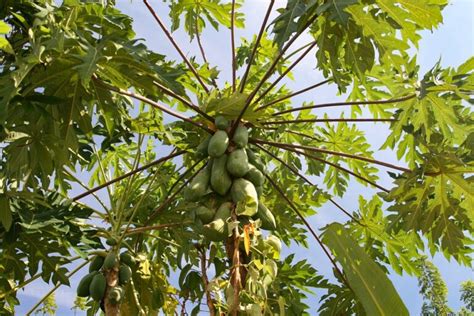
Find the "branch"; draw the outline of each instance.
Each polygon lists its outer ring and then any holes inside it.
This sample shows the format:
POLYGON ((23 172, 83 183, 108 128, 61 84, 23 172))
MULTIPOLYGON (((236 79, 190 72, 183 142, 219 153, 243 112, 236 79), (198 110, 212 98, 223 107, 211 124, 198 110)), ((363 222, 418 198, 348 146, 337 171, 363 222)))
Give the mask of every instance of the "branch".
POLYGON ((194 178, 199 172, 207 166, 207 164, 205 164, 200 168, 188 179, 175 191, 175 193, 166 199, 159 207, 155 208, 149 217, 145 222, 145 226, 147 225, 155 219, 164 208, 168 206, 175 198, 194 178))
POLYGON ((183 226, 188 224, 192 224, 192 222, 190 221, 184 221, 186 222, 176 223, 163 224, 157 225, 140 227, 133 229, 128 229, 125 233, 126 236, 152 230, 160 230, 166 228, 174 227, 179 226, 183 226))
MULTIPOLYGON (((209 65, 210 65, 206 56, 204 48, 201 42, 201 40, 198 28, 198 14, 196 14, 195 31, 195 33, 198 45, 199 48, 204 62, 209 65)), ((218 89, 218 86, 214 78, 212 76, 211 81, 213 86, 217 89, 218 89)))
POLYGON ((335 118, 331 119, 302 119, 288 120, 274 121, 270 121, 260 122, 261 125, 277 125, 284 124, 305 123, 313 123, 336 122, 395 122, 398 120, 396 119, 384 119, 362 118, 354 118, 356 119, 348 118, 335 118))
POLYGON ((322 108, 339 106, 358 105, 368 105, 387 104, 400 102, 408 100, 416 97, 416 94, 411 94, 406 96, 395 99, 382 100, 374 101, 362 101, 342 102, 328 103, 316 105, 303 106, 282 111, 272 114, 274 116, 307 109, 311 109, 322 108))
POLYGON ((201 275, 204 286, 204 288, 206 295, 207 304, 211 316, 215 316, 215 308, 214 303, 212 299, 211 294, 209 290, 209 282, 206 269, 207 269, 206 258, 206 252, 205 248, 201 248, 197 250, 201 253, 201 275))
POLYGON ((192 124, 212 134, 213 133, 209 128, 202 124, 194 121, 190 118, 186 117, 179 113, 147 98, 147 97, 130 92, 110 85, 102 81, 97 78, 92 78, 98 81, 101 85, 110 90, 118 93, 122 95, 128 96, 140 101, 144 102, 170 115, 187 122, 192 124))
POLYGON ((254 103, 256 104, 257 103, 261 100, 279 83, 295 66, 299 64, 304 57, 316 46, 317 42, 315 41, 314 41, 289 67, 260 95, 254 103))
POLYGON ((338 152, 333 151, 319 148, 315 147, 295 144, 280 143, 278 142, 266 141, 258 139, 249 139, 253 143, 259 143, 266 144, 282 148, 288 147, 289 148, 294 148, 306 150, 314 152, 318 152, 327 154, 349 158, 364 161, 375 164, 385 166, 385 167, 397 170, 404 172, 412 172, 412 170, 381 161, 361 156, 338 152))
POLYGON ((153 81, 153 84, 157 86, 159 88, 166 94, 180 101, 185 105, 192 110, 196 112, 211 122, 214 122, 214 119, 206 113, 202 111, 199 107, 193 104, 189 101, 175 93, 174 92, 163 85, 156 81, 153 81))
POLYGON ((352 171, 337 164, 320 158, 313 155, 308 154, 303 151, 301 151, 281 146, 280 148, 299 154, 300 154, 312 159, 319 161, 324 164, 327 164, 335 168, 345 172, 361 180, 370 184, 379 189, 388 193, 390 190, 387 189, 368 179, 352 171))
POLYGON ((184 151, 181 151, 174 153, 156 160, 150 163, 138 168, 131 171, 123 175, 111 180, 106 182, 79 195, 72 198, 73 201, 76 201, 97 191, 112 184, 128 177, 142 171, 162 162, 166 161, 183 154, 186 152, 184 151))
POLYGON ((209 90, 198 73, 197 71, 191 63, 187 58, 175 40, 153 8, 148 2, 148 0, 143 0, 143 2, 146 6, 160 27, 172 44, 181 57, 188 67, 189 69, 194 75, 205 91, 209 94, 209 90))
POLYGON ((262 37, 271 12, 272 8, 274 4, 275 0, 270 0, 269 6, 268 6, 265 17, 262 23, 259 33, 257 37, 256 42, 249 59, 246 70, 241 80, 240 87, 240 93, 243 93, 247 79, 257 51, 260 42, 262 37))
POLYGON ((232 54, 231 58, 232 66, 232 91, 235 92, 236 88, 236 66, 235 45, 235 0, 232 0, 231 19, 231 54, 232 54))
MULTIPOLYGON (((55 286, 40 299, 26 314, 26 316, 29 316, 52 294, 63 284, 59 282, 55 285, 55 286)), ((65 276, 69 278, 75 274, 80 270, 86 265, 87 265, 90 260, 88 259, 83 263, 81 264, 65 276)))
POLYGON ((249 96, 246 101, 246 103, 239 115, 235 121, 230 132, 230 134, 232 137, 240 121, 248 108, 252 102, 254 97, 266 81, 273 73, 280 60, 286 52, 307 27, 309 27, 312 23, 318 16, 316 13, 304 26, 303 28, 292 37, 282 49, 274 60, 262 79, 254 89, 249 96))
POLYGON ((270 106, 281 102, 288 99, 306 92, 316 88, 332 81, 332 78, 320 82, 313 85, 285 96, 261 106, 256 109, 255 112, 257 112, 266 108, 270 106))
POLYGON ((303 215, 293 203, 286 195, 282 189, 277 185, 271 177, 265 174, 265 176, 272 185, 280 194, 294 212, 295 212, 305 225, 313 236, 328 258, 332 264, 335 270, 339 274, 346 285, 350 288, 350 287, 344 275, 337 265, 329 252, 324 245, 319 237, 308 222, 303 215))
MULTIPOLYGON (((318 186, 314 184, 307 178, 297 170, 288 164, 280 158, 269 151, 262 146, 257 144, 255 144, 256 146, 278 161, 297 176, 301 178, 307 183, 311 186, 315 186, 316 187, 318 191, 324 191, 318 187, 318 186)), ((355 218, 348 212, 342 208, 331 198, 329 198, 329 201, 337 207, 344 213, 353 220, 357 222, 359 221, 355 218)))

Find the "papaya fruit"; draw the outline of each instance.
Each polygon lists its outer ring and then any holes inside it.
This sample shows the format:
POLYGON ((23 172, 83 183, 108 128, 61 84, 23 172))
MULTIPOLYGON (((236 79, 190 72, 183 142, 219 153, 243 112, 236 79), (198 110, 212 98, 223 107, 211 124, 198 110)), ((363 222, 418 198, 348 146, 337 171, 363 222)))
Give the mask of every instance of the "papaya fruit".
POLYGON ((249 165, 247 155, 244 149, 238 149, 230 153, 229 157, 228 157, 226 166, 229 173, 234 176, 240 178, 246 175, 249 170, 249 165))
POLYGON ((104 257, 100 256, 95 256, 92 260, 89 267, 89 272, 98 271, 101 269, 104 261, 104 257))
POLYGON ((120 287, 115 287, 111 289, 108 295, 108 297, 111 303, 115 305, 120 303, 123 297, 123 289, 120 287))
POLYGON ((114 246, 117 245, 117 239, 113 237, 110 237, 106 239, 106 244, 110 246, 114 246))
POLYGON ((214 217, 214 220, 219 219, 221 219, 225 221, 231 216, 232 207, 232 203, 228 202, 224 202, 218 209, 214 217))
POLYGON ((258 196, 262 196, 263 192, 263 186, 256 186, 255 188, 258 195, 258 196))
POLYGON ((258 210, 256 216, 258 218, 261 220, 261 228, 267 230, 275 230, 276 228, 276 223, 275 218, 270 210, 261 202, 259 202, 258 206, 258 210))
POLYGON ((123 263, 129 266, 131 266, 135 265, 136 261, 134 257, 128 252, 124 252, 120 254, 119 258, 121 263, 123 263))
POLYGON ((256 154, 251 150, 247 148, 246 151, 248 158, 249 163, 255 166, 259 170, 264 173, 265 167, 259 156, 256 154))
POLYGON ((209 156, 214 157, 218 157, 224 154, 226 151, 228 147, 229 143, 229 138, 226 132, 221 130, 218 130, 211 138, 208 147, 208 152, 209 156))
POLYGON ((192 201, 194 202, 198 200, 207 193, 209 185, 210 176, 211 172, 210 173, 210 168, 205 168, 199 172, 194 178, 184 192, 184 198, 188 201, 192 201))
POLYGON ((106 289, 107 283, 106 285, 106 280, 105 276, 99 273, 98 273, 94 276, 93 277, 89 287, 89 291, 91 298, 92 298, 96 301, 101 301, 104 296, 106 289))
POLYGON ((217 129, 222 130, 226 130, 229 126, 230 125, 228 120, 223 116, 220 115, 215 118, 215 124, 217 128, 217 129))
POLYGON ((249 135, 248 130, 245 126, 239 125, 236 129, 233 136, 232 140, 237 147, 240 148, 244 148, 246 147, 248 143, 248 139, 249 135))
POLYGON ((90 294, 89 290, 92 280, 97 273, 98 275, 98 272, 97 271, 93 271, 83 277, 80 281, 77 288, 77 296, 82 297, 88 297, 90 294))
POLYGON ((253 216, 257 213, 258 207, 258 196, 254 185, 249 181, 242 178, 234 180, 231 189, 231 194, 233 202, 237 204, 236 211, 237 215, 241 216, 244 215, 249 217, 253 216))
POLYGON ((199 206, 196 210, 196 215, 202 222, 202 223, 206 224, 212 221, 214 217, 216 212, 205 206, 199 206))
POLYGON ((111 269, 117 265, 117 261, 118 262, 116 253, 112 252, 111 252, 109 253, 108 253, 104 260, 103 267, 106 270, 111 269))
POLYGON ((228 233, 227 224, 223 219, 218 219, 214 220, 208 224, 204 225, 203 228, 202 232, 203 234, 206 238, 207 239, 211 241, 220 241, 224 240, 227 236, 228 233))
POLYGON ((119 270, 119 284, 123 285, 127 283, 130 279, 132 274, 132 272, 131 268, 127 265, 123 264, 121 264, 119 270))
POLYGON ((264 182, 264 178, 265 180, 263 173, 256 167, 252 164, 249 164, 249 170, 247 173, 244 177, 246 179, 250 181, 257 187, 262 186, 264 182))
POLYGON ((230 188, 232 184, 232 180, 227 170, 226 163, 227 165, 228 156, 225 154, 217 158, 216 157, 212 166, 211 179, 211 186, 214 191, 221 195, 225 195, 230 188))
POLYGON ((208 156, 208 148, 211 137, 212 136, 208 136, 204 141, 200 143, 196 149, 196 153, 199 158, 204 158, 208 156))

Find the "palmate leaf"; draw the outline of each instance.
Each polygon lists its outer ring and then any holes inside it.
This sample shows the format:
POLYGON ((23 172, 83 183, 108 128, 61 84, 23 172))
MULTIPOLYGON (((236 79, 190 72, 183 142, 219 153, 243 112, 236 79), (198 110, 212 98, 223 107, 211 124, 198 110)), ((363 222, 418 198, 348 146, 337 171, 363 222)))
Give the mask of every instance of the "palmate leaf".
POLYGON ((275 33, 274 41, 280 49, 281 49, 285 42, 287 42, 290 37, 293 33, 297 32, 298 28, 298 20, 305 12, 307 7, 305 1, 301 0, 289 0, 287 3, 286 8, 279 10, 280 14, 273 22, 274 25, 273 30, 274 35, 275 33))
POLYGON ((464 163, 453 154, 449 153, 444 153, 425 155, 425 163, 420 171, 409 174, 405 174, 395 180, 396 186, 384 199, 395 203, 388 210, 397 213, 389 216, 392 229, 399 230, 420 232, 429 238, 431 251, 435 251, 440 246, 447 258, 453 256, 459 261, 467 264, 471 261, 467 245, 471 239, 463 233, 464 229, 468 231, 473 229, 474 208, 472 187, 474 178, 463 176, 465 172, 472 172, 473 167, 464 163), (430 173, 423 178, 422 173, 430 173))
POLYGON ((344 226, 338 223, 333 223, 328 226, 325 231, 323 237, 323 241, 332 251, 336 259, 342 266, 348 282, 352 290, 365 309, 367 315, 409 315, 405 306, 388 277, 380 268, 349 235, 351 233, 344 226))

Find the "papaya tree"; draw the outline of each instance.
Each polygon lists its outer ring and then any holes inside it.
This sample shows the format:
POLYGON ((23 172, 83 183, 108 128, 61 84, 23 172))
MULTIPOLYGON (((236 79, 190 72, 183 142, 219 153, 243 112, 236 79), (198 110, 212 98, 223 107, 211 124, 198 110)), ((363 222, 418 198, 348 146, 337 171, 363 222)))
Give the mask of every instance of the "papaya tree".
POLYGON ((0 131, 1 142, 0 177, 0 314, 15 314, 19 291, 40 278, 51 287, 27 314, 33 313, 63 285, 77 288, 77 304, 89 314, 124 315, 190 314, 277 315, 408 315, 408 310, 389 278, 390 272, 419 276, 423 273, 418 263, 425 253, 438 253, 465 266, 472 266, 471 235, 474 229, 473 180, 473 124, 474 57, 455 67, 442 68, 438 62, 426 73, 421 73, 413 49, 420 40, 422 31, 435 29, 442 21, 441 13, 448 0, 352 0, 346 1, 290 0, 279 9, 274 0, 268 0, 255 36, 237 41, 236 31, 246 26, 241 2, 210 0, 133 1, 148 11, 150 20, 177 52, 172 57, 151 49, 133 31, 131 18, 119 10, 114 1, 54 0, 3 0, 0 5, 0 131), (229 77, 208 61, 201 38, 206 28, 229 33, 229 77), (281 83, 305 57, 325 79, 294 91, 281 83), (325 85, 331 85, 348 100, 317 104, 309 97, 303 105, 291 101, 325 85), (372 198, 360 198, 353 210, 344 209, 337 199, 345 199, 352 180, 366 186, 372 198), (318 259, 319 268, 282 252, 282 245, 306 247, 309 260, 317 248, 326 257, 318 259), (361 124, 383 124, 391 132, 380 149, 369 141, 361 124), (314 228, 309 219, 326 204, 346 219, 314 228), (196 57, 184 52, 173 31, 184 30, 196 48, 196 57), (375 154, 382 149, 396 153, 398 163, 375 159, 375 154), (307 306, 314 289, 323 290, 319 307, 307 306), (169 24, 157 7, 169 6, 169 24), (387 173, 392 180, 389 187, 379 179, 387 173), (317 272, 328 265, 333 275, 317 272), (76 273, 83 276, 80 282, 70 282, 76 273), (301 38, 310 38, 310 42, 301 46, 301 38))

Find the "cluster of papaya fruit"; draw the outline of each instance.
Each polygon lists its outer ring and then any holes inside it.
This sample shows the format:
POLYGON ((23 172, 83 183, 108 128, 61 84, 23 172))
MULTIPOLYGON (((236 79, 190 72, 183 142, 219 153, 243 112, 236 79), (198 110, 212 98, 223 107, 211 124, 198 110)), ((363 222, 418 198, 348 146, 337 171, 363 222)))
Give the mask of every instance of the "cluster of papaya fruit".
POLYGON ((187 201, 195 203, 195 221, 199 230, 209 241, 222 241, 228 236, 227 221, 230 217, 233 207, 241 223, 259 219, 261 223, 260 227, 269 230, 274 230, 276 226, 275 218, 272 213, 262 202, 259 198, 262 194, 265 179, 264 174, 265 168, 259 156, 248 148, 249 130, 243 125, 239 125, 230 139, 229 135, 231 130, 230 123, 224 116, 218 116, 215 120, 216 132, 197 147, 197 155, 202 159, 208 158, 207 166, 196 175, 184 192, 184 197, 187 201))
POLYGON ((77 288, 77 296, 82 297, 90 297, 94 300, 102 303, 107 292, 109 301, 113 304, 119 304, 124 296, 124 290, 122 286, 126 285, 129 281, 132 274, 132 269, 136 263, 134 258, 127 252, 123 252, 119 256, 112 248, 111 251, 105 255, 96 255, 91 261, 89 268, 89 273, 81 279, 77 288), (118 271, 118 284, 114 286, 107 291, 107 284, 106 273, 113 269, 118 271))

